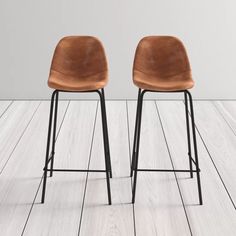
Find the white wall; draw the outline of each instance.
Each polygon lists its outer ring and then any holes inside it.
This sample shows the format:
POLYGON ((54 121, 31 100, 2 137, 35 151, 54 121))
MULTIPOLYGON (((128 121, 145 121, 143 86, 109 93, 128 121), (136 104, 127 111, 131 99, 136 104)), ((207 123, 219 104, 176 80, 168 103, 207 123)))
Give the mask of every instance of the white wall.
POLYGON ((93 35, 98 37, 103 41, 109 62, 110 72, 110 82, 106 90, 107 98, 136 98, 137 89, 132 85, 131 72, 134 52, 139 39, 146 35, 174 35, 182 39, 186 45, 192 66, 196 86, 193 91, 194 98, 225 99, 236 98, 236 29, 235 25, 236 19, 236 0, 230 0, 161 0, 56 0, 0 0, 0 99, 23 99, 28 98, 33 99, 42 98, 46 99, 50 97, 50 91, 46 84, 51 59, 54 48, 59 39, 66 35, 93 35))

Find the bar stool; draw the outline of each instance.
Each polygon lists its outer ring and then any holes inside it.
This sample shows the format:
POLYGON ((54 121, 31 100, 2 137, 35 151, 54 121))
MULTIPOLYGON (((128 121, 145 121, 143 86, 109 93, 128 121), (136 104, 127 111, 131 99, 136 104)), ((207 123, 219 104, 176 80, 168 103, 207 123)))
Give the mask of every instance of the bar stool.
POLYGON ((108 81, 108 68, 105 53, 102 44, 97 38, 89 36, 69 36, 61 39, 56 47, 52 61, 48 82, 48 86, 55 90, 52 94, 51 99, 48 132, 45 163, 44 170, 42 195, 41 202, 44 203, 47 177, 48 170, 51 177, 54 171, 82 172, 102 172, 106 173, 107 188, 108 194, 108 202, 111 206, 110 179, 108 178, 112 177, 108 133, 105 102, 104 88, 108 81), (55 150, 55 144, 57 119, 58 101, 59 92, 94 92, 98 93, 100 100, 102 120, 103 136, 105 163, 105 170, 61 169, 53 169, 55 150), (52 142, 51 139, 51 131, 52 133, 52 142), (47 167, 50 163, 50 168, 47 167))
POLYGON ((199 205, 203 204, 202 199, 199 164, 198 157, 195 127, 193 105, 191 93, 187 90, 194 86, 194 82, 192 79, 190 66, 186 51, 181 41, 175 37, 167 36, 149 36, 143 38, 138 44, 135 55, 133 69, 133 83, 139 88, 138 92, 138 96, 136 116, 134 137, 131 168, 131 178, 134 171, 134 177, 132 195, 132 203, 135 203, 135 196, 137 180, 137 171, 155 171, 186 172, 190 172, 190 177, 193 178, 193 173, 196 173, 199 199, 199 205), (184 93, 186 122, 187 130, 188 151, 189 161, 189 170, 176 170, 154 169, 138 169, 139 148, 140 140, 141 123, 142 113, 143 97, 146 92, 177 92, 184 93), (192 131, 194 155, 194 159, 192 158, 191 149, 190 130, 188 104, 188 100, 189 100, 192 131), (194 164, 196 168, 194 171, 192 164, 194 164))

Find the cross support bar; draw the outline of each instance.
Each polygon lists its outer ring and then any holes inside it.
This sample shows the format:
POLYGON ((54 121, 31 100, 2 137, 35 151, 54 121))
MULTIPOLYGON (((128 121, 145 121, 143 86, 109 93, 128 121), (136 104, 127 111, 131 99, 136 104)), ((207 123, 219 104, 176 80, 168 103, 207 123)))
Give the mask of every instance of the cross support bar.
MULTIPOLYGON (((91 170, 77 169, 52 169, 53 173, 54 171, 57 172, 106 172, 106 170, 91 170)), ((47 171, 52 170, 50 169, 45 169, 45 168, 43 169, 47 171)))
MULTIPOLYGON (((137 171, 141 171, 156 172, 191 172, 191 170, 185 170, 177 169, 179 170, 171 169, 137 169, 137 171)), ((192 170, 192 172, 197 172, 197 170, 192 170)), ((201 171, 199 168, 199 172, 201 171)))

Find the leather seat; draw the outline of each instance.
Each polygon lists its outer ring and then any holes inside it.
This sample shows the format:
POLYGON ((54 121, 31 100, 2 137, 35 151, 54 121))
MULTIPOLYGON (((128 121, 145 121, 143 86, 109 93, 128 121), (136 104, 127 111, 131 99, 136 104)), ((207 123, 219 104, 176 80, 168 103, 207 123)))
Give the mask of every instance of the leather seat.
POLYGON ((180 91, 189 89, 194 86, 194 82, 192 79, 190 66, 186 51, 181 41, 175 37, 169 36, 147 36, 142 39, 139 43, 136 50, 133 68, 133 81, 135 85, 142 89, 167 92, 176 91, 180 91))
POLYGON ((103 88, 107 84, 108 80, 108 70, 106 58, 105 54, 104 49, 101 43, 97 38, 89 36, 68 36, 61 39, 56 48, 53 57, 48 82, 48 86, 54 89, 66 91, 88 91, 97 90, 103 88))

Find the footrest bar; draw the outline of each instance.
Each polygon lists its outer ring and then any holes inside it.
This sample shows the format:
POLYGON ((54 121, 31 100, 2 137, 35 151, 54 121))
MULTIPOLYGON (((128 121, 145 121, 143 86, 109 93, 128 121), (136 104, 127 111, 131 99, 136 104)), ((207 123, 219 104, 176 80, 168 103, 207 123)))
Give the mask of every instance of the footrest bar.
MULTIPOLYGON (((191 172, 190 170, 186 170, 176 169, 178 170, 170 169, 137 169, 137 171, 141 171, 156 172, 191 172)), ((196 172, 198 171, 196 170, 192 170, 192 172, 196 172)), ((199 173, 201 171, 199 168, 199 173)))
MULTIPOLYGON (((52 169, 53 173, 54 171, 57 172, 106 172, 106 170, 91 170, 77 169, 52 169)), ((51 169, 46 169, 47 171, 51 171, 51 169)), ((45 168, 44 169, 45 171, 45 168)))

